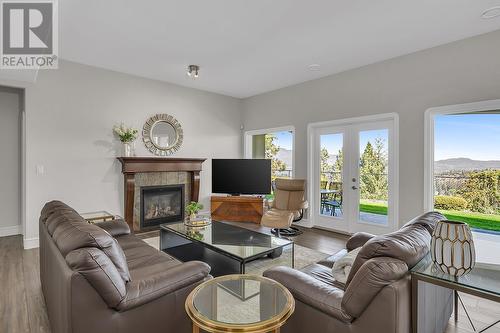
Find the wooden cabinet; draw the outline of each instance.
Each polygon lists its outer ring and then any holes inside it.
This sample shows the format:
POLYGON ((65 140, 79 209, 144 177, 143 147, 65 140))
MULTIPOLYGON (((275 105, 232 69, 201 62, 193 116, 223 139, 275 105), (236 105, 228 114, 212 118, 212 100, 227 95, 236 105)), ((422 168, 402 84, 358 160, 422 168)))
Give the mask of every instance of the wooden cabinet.
POLYGON ((263 198, 250 196, 211 196, 211 215, 213 220, 218 221, 251 222, 260 224, 263 213, 263 198))

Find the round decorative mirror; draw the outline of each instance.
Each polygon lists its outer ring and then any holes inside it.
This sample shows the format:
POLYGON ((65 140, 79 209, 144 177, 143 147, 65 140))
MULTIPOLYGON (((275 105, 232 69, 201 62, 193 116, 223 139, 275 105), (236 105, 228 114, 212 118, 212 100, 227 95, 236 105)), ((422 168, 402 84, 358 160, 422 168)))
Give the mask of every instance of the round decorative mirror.
POLYGON ((172 154, 180 148, 183 140, 183 131, 179 122, 173 117, 167 114, 158 114, 149 118, 144 125, 142 135, 145 146, 154 154, 160 156, 167 156, 172 154))

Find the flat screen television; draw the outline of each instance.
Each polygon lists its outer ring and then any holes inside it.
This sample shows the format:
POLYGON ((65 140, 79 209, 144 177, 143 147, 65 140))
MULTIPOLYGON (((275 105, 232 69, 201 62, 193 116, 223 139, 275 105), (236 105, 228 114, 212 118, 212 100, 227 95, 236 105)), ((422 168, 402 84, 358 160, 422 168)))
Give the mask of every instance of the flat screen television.
POLYGON ((269 194, 271 190, 271 160, 267 159, 212 159, 212 193, 222 193, 234 195, 245 194, 269 194))

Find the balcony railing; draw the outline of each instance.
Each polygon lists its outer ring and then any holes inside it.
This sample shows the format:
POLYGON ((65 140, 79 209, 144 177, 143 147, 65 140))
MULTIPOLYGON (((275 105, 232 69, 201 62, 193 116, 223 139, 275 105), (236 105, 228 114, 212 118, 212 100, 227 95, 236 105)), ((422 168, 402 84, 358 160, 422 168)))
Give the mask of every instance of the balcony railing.
POLYGON ((272 172, 273 178, 292 178, 292 170, 290 169, 288 170, 273 170, 272 172))

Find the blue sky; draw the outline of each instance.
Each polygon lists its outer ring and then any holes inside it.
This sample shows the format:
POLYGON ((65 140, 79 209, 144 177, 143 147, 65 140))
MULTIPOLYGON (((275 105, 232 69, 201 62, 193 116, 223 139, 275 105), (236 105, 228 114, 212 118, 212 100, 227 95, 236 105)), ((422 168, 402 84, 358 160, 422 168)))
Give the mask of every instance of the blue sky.
POLYGON ((293 141, 292 133, 288 131, 284 131, 280 132, 273 133, 276 137, 277 138, 275 142, 279 147, 290 150, 292 149, 293 141))
MULTIPOLYGON (((436 116, 435 121, 435 160, 439 160, 451 158, 464 157, 476 160, 500 160, 500 114, 462 114, 460 115, 444 115, 436 116)), ((336 154, 342 145, 342 136, 339 134, 322 135, 321 142, 322 147, 326 147, 330 154, 336 154)), ((376 137, 380 137, 387 138, 387 130, 363 131, 360 136, 360 142, 362 150, 368 141, 373 142, 376 137)), ((285 131, 275 133, 278 146, 287 149, 292 149, 292 136, 290 132, 285 131)))
POLYGON ((462 114, 460 115, 444 115, 436 116, 435 121, 435 161, 450 158, 464 157, 476 160, 500 160, 500 114, 462 114))

